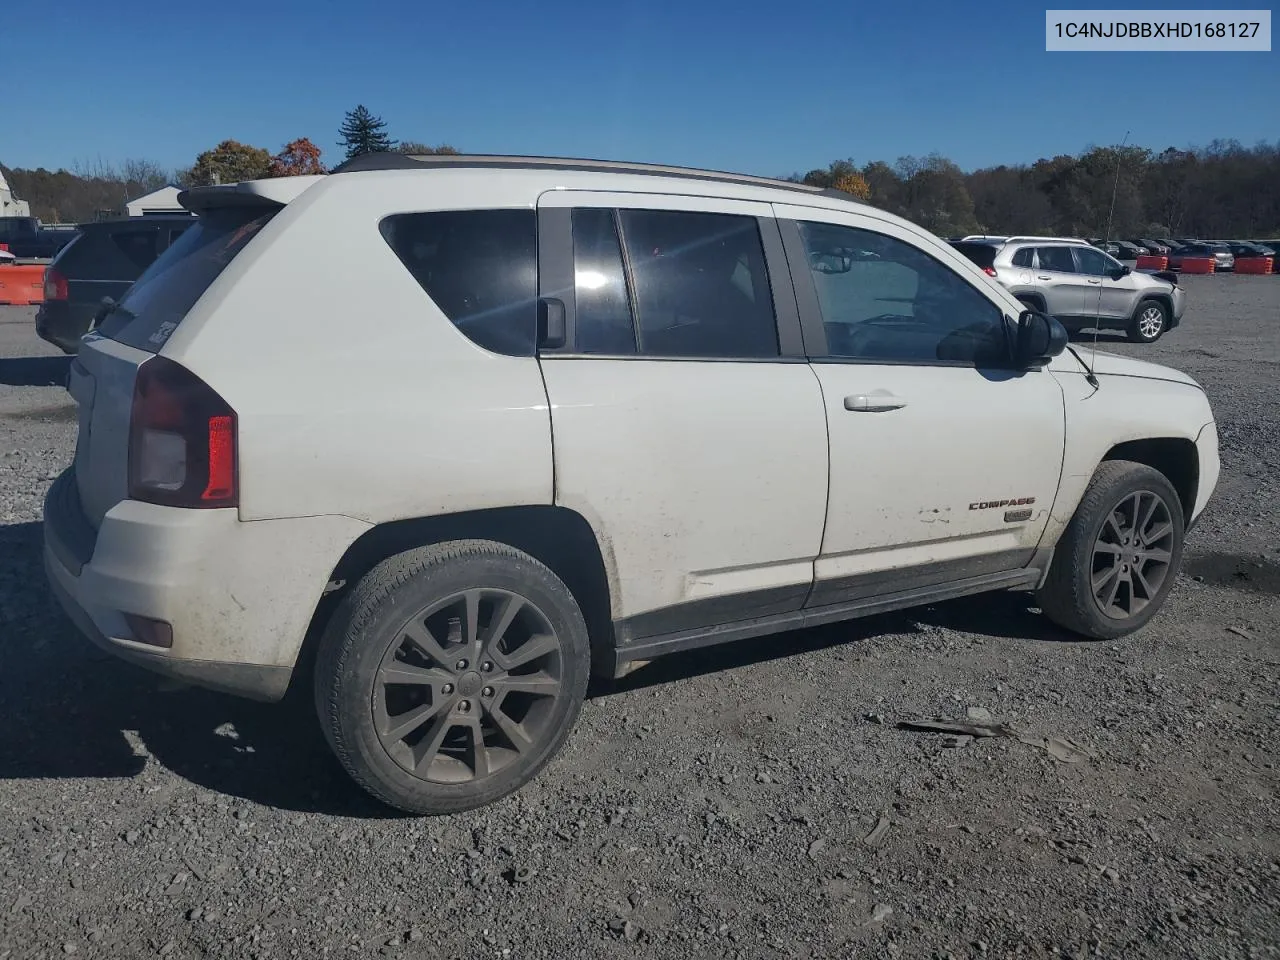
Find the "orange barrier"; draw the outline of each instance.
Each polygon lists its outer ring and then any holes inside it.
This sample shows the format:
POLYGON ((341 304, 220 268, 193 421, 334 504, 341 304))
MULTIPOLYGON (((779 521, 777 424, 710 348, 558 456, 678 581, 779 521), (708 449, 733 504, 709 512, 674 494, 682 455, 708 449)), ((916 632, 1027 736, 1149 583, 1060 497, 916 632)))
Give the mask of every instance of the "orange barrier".
POLYGON ((1235 272, 1242 274, 1269 274, 1273 272, 1273 257, 1247 257, 1235 259, 1235 272))
POLYGON ((0 305, 31 305, 44 303, 44 291, 43 284, 45 269, 44 265, 12 266, 0 266, 0 305))
POLYGON ((1211 274, 1215 272, 1215 261, 1213 257, 1184 257, 1181 262, 1180 267, 1181 272, 1189 274, 1211 274))
POLYGON ((1136 269, 1145 269, 1166 270, 1168 267, 1168 256, 1146 255, 1140 255, 1136 261, 1136 269))

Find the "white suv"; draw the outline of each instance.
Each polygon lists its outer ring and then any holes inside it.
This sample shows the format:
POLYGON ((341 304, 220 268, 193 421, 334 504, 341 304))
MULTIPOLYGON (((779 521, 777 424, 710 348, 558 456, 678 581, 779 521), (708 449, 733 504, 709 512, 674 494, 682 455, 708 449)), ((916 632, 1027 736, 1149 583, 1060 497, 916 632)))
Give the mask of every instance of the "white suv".
POLYGON ((68 614, 91 639, 129 660, 193 683, 267 700, 281 698, 292 680, 312 684, 325 735, 351 776, 381 800, 411 812, 438 813, 479 806, 517 789, 549 761, 571 732, 591 674, 614 676, 660 655, 984 591, 1031 590, 1052 620, 1089 638, 1116 638, 1148 622, 1175 583, 1186 529, 1201 513, 1220 473, 1214 419, 1202 388, 1174 369, 1098 354, 1091 370, 1067 351, 1062 326, 1022 305, 961 254, 920 228, 838 193, 749 177, 637 165, 489 157, 408 157, 384 154, 359 158, 333 174, 189 189, 181 201, 201 216, 84 341, 67 383, 80 408, 75 463, 49 490, 45 520, 47 573, 68 614))

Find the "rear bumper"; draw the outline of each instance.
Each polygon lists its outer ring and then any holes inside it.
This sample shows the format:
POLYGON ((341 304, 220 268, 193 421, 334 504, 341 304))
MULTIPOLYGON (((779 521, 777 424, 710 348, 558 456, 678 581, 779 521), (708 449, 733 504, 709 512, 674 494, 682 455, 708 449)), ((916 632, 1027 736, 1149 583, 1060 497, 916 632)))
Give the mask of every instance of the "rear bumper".
POLYGON ((287 690, 297 656, 329 576, 346 549, 369 525, 342 516, 241 522, 234 509, 188 510, 124 500, 108 511, 95 533, 81 513, 72 470, 58 478, 45 501, 45 568, 53 591, 71 620, 93 642, 113 654, 151 670, 193 684, 260 700, 278 700, 287 690), (163 621, 172 625, 173 646, 163 649, 136 640, 125 618, 126 613, 163 621))
POLYGON ((46 301, 38 310, 35 321, 37 335, 69 355, 78 353, 81 338, 88 330, 94 312, 81 305, 66 301, 46 301))

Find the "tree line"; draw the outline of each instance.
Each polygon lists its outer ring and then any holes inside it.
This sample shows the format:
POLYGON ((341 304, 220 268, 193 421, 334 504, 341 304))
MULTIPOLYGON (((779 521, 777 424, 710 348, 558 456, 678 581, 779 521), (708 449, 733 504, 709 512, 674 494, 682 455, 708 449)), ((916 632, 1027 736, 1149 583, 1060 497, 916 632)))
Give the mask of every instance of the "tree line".
MULTIPOLYGON (((122 213, 125 202, 170 184, 182 187, 208 185, 274 177, 321 174, 328 172, 319 147, 307 137, 291 140, 274 153, 262 147, 227 139, 198 154, 191 166, 172 170, 145 159, 130 159, 117 166, 99 160, 75 164, 71 170, 25 169, 0 166, 15 196, 28 202, 32 214, 47 223, 83 222, 122 213)), ((346 113, 339 129, 339 141, 347 159, 367 152, 394 151, 409 154, 455 154, 459 151, 447 144, 431 146, 419 141, 394 141, 386 132, 386 122, 361 105, 346 113)))
POLYGON ((941 154, 900 158, 893 165, 878 160, 859 166, 849 159, 787 179, 845 191, 946 237, 973 233, 1053 235, 1114 238, 1187 236, 1214 239, 1280 236, 1280 141, 1245 147, 1233 140, 1215 140, 1206 147, 1168 148, 1160 152, 1137 146, 1094 146, 1077 155, 1061 155, 1024 165, 1002 165, 965 172, 941 154))
MULTIPOLYGON (((1113 238, 1184 236, 1225 239, 1280 236, 1280 141, 1247 147, 1233 140, 1215 140, 1207 146, 1156 151, 1138 146, 1093 146, 1076 155, 1060 155, 1026 164, 993 166, 966 172, 942 154, 858 163, 845 159, 785 179, 839 189, 945 236, 1022 233, 1113 238)), ((199 154, 191 167, 170 172, 146 160, 128 160, 118 168, 99 163, 70 170, 3 170, 16 194, 30 203, 33 214, 48 222, 77 222, 120 211, 124 201, 170 182, 182 186, 327 172, 320 149, 309 139, 299 137, 273 152, 229 139, 199 154)), ((410 154, 456 154, 454 146, 392 140, 383 119, 360 105, 344 115, 338 139, 346 159, 368 152, 395 151, 410 154)))

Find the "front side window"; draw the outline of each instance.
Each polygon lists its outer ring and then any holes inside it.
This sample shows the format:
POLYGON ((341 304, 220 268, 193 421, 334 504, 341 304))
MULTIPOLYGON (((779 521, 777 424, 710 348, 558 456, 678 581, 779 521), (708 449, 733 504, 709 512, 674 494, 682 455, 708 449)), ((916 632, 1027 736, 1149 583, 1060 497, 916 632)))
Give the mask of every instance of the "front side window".
POLYGON ((1079 248, 1075 250, 1076 261, 1079 273, 1091 276, 1103 276, 1109 265, 1107 257, 1099 251, 1085 248, 1079 248))
POLYGON ((800 227, 826 330, 829 355, 872 362, 1000 364, 1007 357, 1003 315, 996 306, 951 269, 909 243, 871 231, 830 224, 805 222, 800 227))
POLYGON ((417 282, 459 331, 478 345, 499 354, 532 356, 537 330, 537 254, 535 213, 524 209, 490 209, 397 214, 385 218, 380 225, 381 234, 417 282))
POLYGON ((768 358, 780 355, 776 321, 759 227, 754 217, 711 213, 647 210, 619 210, 618 223, 630 273, 637 352, 645 356, 664 357, 768 358))

